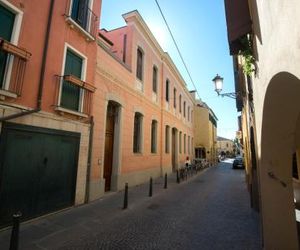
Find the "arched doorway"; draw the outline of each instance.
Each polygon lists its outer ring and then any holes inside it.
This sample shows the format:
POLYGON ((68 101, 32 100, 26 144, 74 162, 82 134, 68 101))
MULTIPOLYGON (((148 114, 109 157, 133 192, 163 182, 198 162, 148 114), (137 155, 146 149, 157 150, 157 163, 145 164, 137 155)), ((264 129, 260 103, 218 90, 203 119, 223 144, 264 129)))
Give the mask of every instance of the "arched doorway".
POLYGON ((109 101, 108 103, 106 115, 105 141, 104 156, 104 160, 103 177, 105 180, 105 192, 112 190, 117 190, 117 180, 119 168, 120 150, 120 136, 121 128, 120 123, 121 111, 121 107, 118 103, 113 101, 109 101))
POLYGON ((263 225, 264 243, 265 249, 298 249, 298 240, 295 211, 292 171, 292 155, 300 146, 300 124, 299 120, 300 108, 300 100, 299 96, 300 90, 300 80, 289 73, 283 72, 274 76, 269 84, 265 95, 262 119, 261 144, 261 152, 259 162, 261 197, 261 202, 263 225))

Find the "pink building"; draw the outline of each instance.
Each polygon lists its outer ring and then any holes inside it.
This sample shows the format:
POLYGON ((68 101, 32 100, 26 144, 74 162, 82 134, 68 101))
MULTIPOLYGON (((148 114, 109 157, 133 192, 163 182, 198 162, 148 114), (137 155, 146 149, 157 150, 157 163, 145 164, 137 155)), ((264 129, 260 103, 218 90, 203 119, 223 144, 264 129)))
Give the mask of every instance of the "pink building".
POLYGON ((6 226, 10 221, 12 214, 17 211, 22 211, 24 220, 84 202, 86 191, 86 179, 88 171, 89 153, 90 116, 93 96, 95 91, 94 83, 97 46, 96 41, 96 36, 99 25, 99 19, 101 0, 0 0, 0 128, 1 132, 0 149, 0 227, 6 226))
POLYGON ((111 31, 101 30, 97 39, 97 65, 95 77, 95 85, 97 89, 95 93, 93 105, 94 127, 92 163, 90 175, 89 188, 90 200, 98 198, 106 191, 122 189, 127 181, 132 186, 149 180, 150 176, 155 177, 174 171, 183 164, 187 156, 193 157, 193 115, 194 99, 188 90, 184 81, 169 55, 163 51, 137 10, 123 15, 127 25, 111 31))

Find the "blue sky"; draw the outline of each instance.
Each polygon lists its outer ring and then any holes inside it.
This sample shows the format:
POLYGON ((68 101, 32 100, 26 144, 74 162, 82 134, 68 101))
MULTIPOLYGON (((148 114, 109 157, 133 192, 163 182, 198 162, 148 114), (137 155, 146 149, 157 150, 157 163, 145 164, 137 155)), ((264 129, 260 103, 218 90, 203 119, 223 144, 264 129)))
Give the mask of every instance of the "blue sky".
MULTIPOLYGON (((234 92, 234 84, 232 59, 229 55, 224 7, 224 0, 215 0, 211 1, 197 0, 158 0, 183 56, 191 74, 194 82, 202 100, 206 102, 213 110, 218 118, 218 135, 232 139, 235 137, 235 132, 237 129, 237 113, 234 99, 218 97, 214 89, 212 80, 217 73, 224 78, 224 83, 223 92, 234 92)), ((189 90, 195 89, 194 88, 182 63, 157 7, 155 0, 102 0, 101 23, 101 28, 112 29, 125 25, 122 14, 134 10, 138 10, 163 49, 169 53, 186 82, 189 90)))

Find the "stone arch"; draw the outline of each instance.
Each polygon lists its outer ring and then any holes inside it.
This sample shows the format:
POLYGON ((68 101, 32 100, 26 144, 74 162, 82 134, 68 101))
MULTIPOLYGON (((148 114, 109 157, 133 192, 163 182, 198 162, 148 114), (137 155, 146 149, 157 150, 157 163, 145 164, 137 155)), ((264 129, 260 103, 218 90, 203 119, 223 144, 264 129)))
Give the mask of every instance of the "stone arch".
POLYGON ((292 74, 285 72, 281 72, 273 77, 270 82, 267 89, 264 101, 262 121, 260 171, 261 202, 263 225, 264 243, 265 249, 298 249, 298 240, 295 213, 292 173, 292 156, 296 149, 300 147, 299 140, 297 140, 297 132, 300 128, 299 124, 300 104, 300 80, 292 74))

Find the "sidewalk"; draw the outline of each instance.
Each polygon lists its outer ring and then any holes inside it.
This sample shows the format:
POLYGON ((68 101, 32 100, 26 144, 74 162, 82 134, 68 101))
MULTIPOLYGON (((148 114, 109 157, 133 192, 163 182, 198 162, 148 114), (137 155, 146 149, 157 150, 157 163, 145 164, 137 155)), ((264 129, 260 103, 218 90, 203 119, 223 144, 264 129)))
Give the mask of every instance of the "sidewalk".
MULTIPOLYGON (((124 191, 114 192, 107 193, 105 196, 98 200, 81 206, 68 208, 68 209, 27 222, 21 223, 20 227, 19 248, 20 250, 27 249, 33 250, 38 249, 54 249, 59 247, 64 242, 84 233, 87 233, 87 227, 90 228, 90 225, 100 226, 118 218, 119 215, 123 215, 128 211, 151 199, 148 195, 149 193, 149 183, 145 183, 134 187, 129 187, 128 209, 123 211, 123 205, 124 191)), ((166 192, 170 189, 174 189, 178 185, 176 182, 176 173, 168 176, 168 190, 164 188, 164 176, 153 180, 153 196, 158 196, 166 192)), ((0 231, 0 249, 9 249, 10 236, 11 232, 11 228, 0 231)), ((183 184, 193 179, 196 175, 191 176, 187 181, 182 181, 183 184)))

